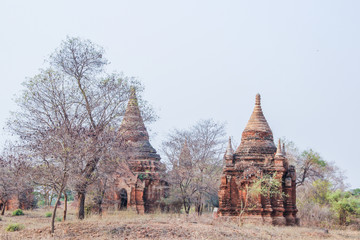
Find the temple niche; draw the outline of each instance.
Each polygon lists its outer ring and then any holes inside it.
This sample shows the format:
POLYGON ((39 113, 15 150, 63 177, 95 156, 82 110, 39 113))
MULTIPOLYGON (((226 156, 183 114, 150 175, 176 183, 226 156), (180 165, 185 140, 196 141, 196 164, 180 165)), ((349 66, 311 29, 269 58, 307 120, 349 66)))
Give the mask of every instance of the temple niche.
POLYGON ((149 136, 143 121, 138 104, 136 94, 133 88, 131 94, 127 107, 124 118, 119 129, 119 133, 124 140, 125 149, 123 158, 127 159, 126 170, 122 169, 115 173, 113 183, 110 189, 106 195, 106 202, 114 204, 116 209, 121 210, 129 208, 135 209, 139 214, 150 212, 163 207, 160 202, 161 198, 165 196, 168 187, 166 182, 162 180, 161 176, 165 169, 163 164, 160 161, 160 157, 151 145, 149 141, 149 136))
POLYGON ((273 134, 263 114, 260 101, 260 95, 257 93, 255 105, 253 112, 242 135, 241 143, 234 153, 230 140, 224 156, 224 166, 219 193, 219 216, 223 217, 228 216, 237 216, 241 213, 245 222, 262 223, 270 223, 276 225, 292 225, 299 224, 299 220, 296 216, 297 212, 296 203, 296 187, 295 185, 296 175, 294 166, 290 165, 286 157, 285 148, 280 141, 277 147, 274 145, 273 134), (249 198, 248 190, 252 187, 253 183, 259 179, 266 177, 274 177, 279 180, 278 193, 273 195, 257 194, 251 198, 249 198))

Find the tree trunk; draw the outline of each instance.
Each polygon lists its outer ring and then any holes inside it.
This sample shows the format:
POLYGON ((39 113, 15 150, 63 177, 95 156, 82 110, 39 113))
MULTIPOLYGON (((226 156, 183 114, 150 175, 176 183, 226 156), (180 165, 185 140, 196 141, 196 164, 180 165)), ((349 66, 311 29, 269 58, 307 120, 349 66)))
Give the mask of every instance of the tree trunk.
POLYGON ((186 214, 188 214, 187 209, 186 202, 184 198, 183 202, 184 210, 186 214))
POLYGON ((100 195, 100 198, 98 202, 98 209, 99 207, 98 212, 101 217, 102 215, 102 205, 105 194, 105 192, 107 184, 107 178, 105 178, 104 185, 100 195))
MULTIPOLYGON (((80 183, 78 193, 78 219, 82 220, 83 219, 85 218, 85 204, 86 190, 89 183, 86 181, 82 183, 80 183)), ((95 171, 97 163, 99 162, 100 158, 96 157, 92 160, 93 161, 88 162, 85 167, 85 173, 84 175, 85 179, 91 179, 92 173, 95 171)), ((96 138, 93 140, 96 141, 96 138)))
POLYGON ((67 200, 68 202, 66 191, 64 191, 64 208, 63 217, 63 221, 66 221, 67 209, 67 200))
POLYGON ((50 197, 49 205, 47 206, 51 206, 52 200, 53 202, 54 194, 51 194, 50 197))
POLYGON ((98 212, 99 216, 102 216, 102 204, 100 204, 102 203, 98 204, 98 212))
POLYGON ((202 200, 202 196, 200 195, 197 199, 197 201, 195 205, 195 211, 197 212, 198 216, 201 216, 202 215, 203 207, 202 200))
POLYGON ((183 201, 185 213, 188 214, 189 214, 190 209, 190 205, 186 200, 185 198, 183 201))
POLYGON ((61 189, 58 195, 57 200, 54 207, 52 215, 51 226, 51 233, 54 233, 55 226, 54 225, 56 213, 57 208, 59 204, 62 192, 62 191, 61 189))
POLYGON ((196 206, 196 211, 199 217, 200 216, 202 215, 202 204, 200 203, 199 202, 196 206))
POLYGON ((201 216, 203 211, 203 205, 204 204, 200 203, 198 211, 198 216, 201 216))
POLYGON ((2 211, 1 212, 2 217, 3 216, 5 212, 7 202, 3 203, 2 211))
POLYGON ((86 196, 85 192, 78 192, 78 219, 82 220, 83 219, 85 218, 85 194, 86 196))
POLYGON ((339 219, 339 224, 341 225, 345 225, 346 223, 346 211, 343 209, 340 210, 339 219))
POLYGON ((48 201, 49 203, 49 195, 47 191, 44 195, 44 206, 49 206, 48 201))

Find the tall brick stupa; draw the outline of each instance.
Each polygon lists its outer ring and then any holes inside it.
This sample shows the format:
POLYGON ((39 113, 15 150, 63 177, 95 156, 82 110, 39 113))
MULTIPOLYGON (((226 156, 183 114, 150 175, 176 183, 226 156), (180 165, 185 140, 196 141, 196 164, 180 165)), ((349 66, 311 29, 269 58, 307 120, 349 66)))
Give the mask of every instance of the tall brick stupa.
POLYGON ((138 213, 152 212, 161 205, 160 200, 164 195, 168 184, 161 178, 161 174, 165 169, 163 165, 160 161, 160 157, 150 143, 149 139, 149 135, 143 121, 137 99, 135 89, 131 89, 131 94, 124 117, 119 129, 119 134, 123 137, 126 147, 125 154, 127 162, 128 170, 127 174, 123 174, 115 175, 115 182, 107 198, 116 204, 117 209, 123 209, 129 207, 135 208, 138 213))
POLYGON ((220 217, 231 217, 238 216, 241 212, 244 221, 259 223, 270 223, 276 225, 292 225, 299 224, 299 220, 296 216, 297 212, 296 203, 296 187, 295 185, 296 175, 294 166, 289 165, 284 148, 279 140, 277 148, 274 143, 272 131, 264 116, 261 106, 260 94, 257 94, 253 112, 242 134, 241 142, 235 152, 233 151, 230 138, 224 157, 224 166, 219 193, 219 210, 218 212, 220 217), (265 177, 272 177, 278 179, 279 185, 276 194, 257 194, 251 197, 248 191, 252 187, 254 182, 265 177))

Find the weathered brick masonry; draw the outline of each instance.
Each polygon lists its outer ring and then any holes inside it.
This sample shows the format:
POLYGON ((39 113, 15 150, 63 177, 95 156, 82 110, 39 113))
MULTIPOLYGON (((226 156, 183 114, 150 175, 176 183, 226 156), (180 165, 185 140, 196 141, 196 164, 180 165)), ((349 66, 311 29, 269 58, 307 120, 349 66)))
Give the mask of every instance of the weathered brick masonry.
POLYGON ((298 224, 299 220, 296 216, 297 211, 296 204, 296 192, 295 181, 296 177, 295 168, 288 163, 284 147, 282 149, 280 141, 277 147, 274 145, 273 134, 263 114, 260 101, 260 95, 257 93, 254 110, 243 133, 240 145, 235 152, 233 151, 230 138, 228 147, 224 156, 225 165, 224 166, 219 193, 219 216, 239 216, 240 212, 245 209, 244 216, 244 221, 273 223, 275 225, 291 225, 298 224), (250 188, 255 180, 265 175, 274 176, 281 181, 281 185, 278 190, 284 194, 277 194, 271 197, 266 197, 260 194, 251 200, 251 207, 245 208, 245 203, 249 199, 246 191, 250 188))
POLYGON ((151 212, 160 206, 160 200, 164 195, 167 188, 167 183, 161 179, 161 173, 165 170, 156 151, 151 145, 149 141, 149 136, 143 121, 139 108, 135 91, 133 88, 124 117, 118 133, 125 139, 127 161, 129 169, 127 173, 115 174, 115 183, 106 195, 108 202, 114 202, 118 209, 130 207, 136 209, 138 213, 151 212))

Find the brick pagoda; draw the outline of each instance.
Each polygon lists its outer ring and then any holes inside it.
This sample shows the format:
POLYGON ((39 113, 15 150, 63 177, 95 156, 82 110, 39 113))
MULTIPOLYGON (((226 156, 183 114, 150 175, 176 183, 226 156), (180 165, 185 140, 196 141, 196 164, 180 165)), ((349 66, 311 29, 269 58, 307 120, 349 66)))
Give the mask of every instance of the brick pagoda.
POLYGON ((131 94, 127 107, 124 118, 119 129, 119 133, 125 141, 126 149, 126 157, 128 170, 126 174, 121 174, 115 175, 115 183, 107 195, 107 201, 116 203, 116 208, 121 209, 129 207, 136 209, 138 213, 151 212, 160 206, 160 200, 164 195, 167 187, 167 183, 161 179, 161 174, 164 170, 164 166, 160 161, 160 157, 151 145, 149 141, 149 136, 143 121, 138 104, 136 94, 133 88, 131 94))
POLYGON ((240 212, 243 212, 243 220, 252 222, 263 223, 270 223, 276 225, 291 225, 298 224, 299 220, 296 216, 297 211, 296 204, 296 187, 295 185, 296 175, 294 166, 289 165, 284 149, 281 145, 280 140, 278 146, 275 146, 272 132, 263 114, 260 101, 260 95, 257 93, 255 105, 253 112, 242 135, 241 143, 234 153, 230 140, 224 156, 224 166, 219 193, 219 216, 223 217, 228 216, 239 216, 240 212), (265 176, 273 176, 281 182, 277 194, 271 196, 263 194, 258 194, 254 197, 250 198, 246 191, 250 189, 255 180, 259 179, 265 176))

